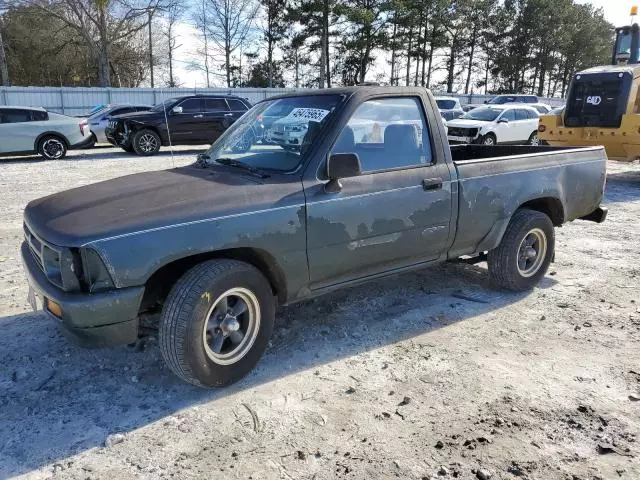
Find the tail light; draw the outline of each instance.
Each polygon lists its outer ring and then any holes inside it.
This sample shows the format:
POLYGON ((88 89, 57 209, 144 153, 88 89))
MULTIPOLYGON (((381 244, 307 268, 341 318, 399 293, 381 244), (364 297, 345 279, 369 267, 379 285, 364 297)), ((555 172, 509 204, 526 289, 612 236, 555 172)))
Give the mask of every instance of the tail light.
POLYGON ((542 132, 546 131, 546 126, 544 124, 540 124, 538 128, 539 133, 540 132, 542 132))
POLYGON ((85 133, 88 129, 88 124, 87 120, 84 120, 79 123, 79 125, 80 131, 83 136, 85 136, 85 133))

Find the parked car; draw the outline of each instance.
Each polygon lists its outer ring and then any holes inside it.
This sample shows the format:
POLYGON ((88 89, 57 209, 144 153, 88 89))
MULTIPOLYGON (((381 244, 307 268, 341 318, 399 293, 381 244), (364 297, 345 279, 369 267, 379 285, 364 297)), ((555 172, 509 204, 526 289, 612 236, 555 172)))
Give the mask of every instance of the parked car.
POLYGON ((535 109, 539 114, 540 115, 544 115, 550 113, 553 109, 550 105, 542 103, 532 103, 530 104, 526 104, 526 105, 535 109))
POLYGON ((458 98, 450 97, 435 97, 436 103, 439 109, 442 116, 446 120, 452 120, 459 117, 465 113, 462 107, 458 98))
POLYGON ((227 385, 246 375, 256 364, 270 341, 276 306, 290 304, 357 283, 465 256, 467 262, 487 261, 489 276, 497 287, 521 292, 533 288, 544 276, 554 255, 554 227, 579 218, 603 222, 607 211, 600 206, 605 182, 606 156, 602 148, 448 146, 436 102, 426 88, 360 87, 310 91, 267 99, 252 108, 191 165, 163 171, 143 172, 62 192, 28 203, 24 213, 25 242, 21 246, 34 308, 42 308, 73 339, 86 346, 126 344, 137 340, 140 314, 160 312, 159 345, 166 363, 184 381, 206 387, 227 385), (264 112, 283 102, 293 110, 311 105, 327 112, 319 121, 310 120, 302 147, 293 153, 274 145, 252 145, 248 151, 235 155, 232 147, 249 131, 264 112), (388 120, 380 142, 373 122, 367 135, 354 134, 379 109, 384 118, 389 108, 398 108, 398 118, 388 120))
POLYGON ((524 144, 535 145, 539 144, 537 133, 539 117, 537 110, 528 106, 515 104, 487 106, 475 109, 454 120, 447 122, 448 128, 448 138, 450 144, 470 143, 478 143, 487 145, 504 144, 524 144))
POLYGON ((88 121, 91 132, 94 137, 94 143, 109 143, 105 133, 105 130, 110 120, 114 117, 123 114, 147 111, 154 107, 147 105, 141 105, 120 104, 116 105, 107 105, 99 111, 89 116, 88 121))
POLYGON ((155 106, 149 111, 119 115, 112 118, 105 130, 105 135, 109 143, 118 146, 129 152, 134 152, 139 155, 155 155, 162 146, 211 144, 232 124, 246 112, 251 106, 247 100, 234 96, 206 95, 191 95, 169 99, 155 106))
POLYGON ((92 139, 86 119, 80 119, 46 111, 42 108, 32 107, 0 106, 0 155, 11 154, 32 154, 37 153, 46 159, 60 159, 64 157, 69 149, 83 148, 90 144, 92 139))
POLYGON ((502 105, 510 103, 515 103, 536 104, 540 103, 538 97, 534 95, 514 94, 501 94, 503 95, 498 95, 486 101, 482 104, 467 104, 468 111, 469 111, 480 106, 487 105, 502 105))

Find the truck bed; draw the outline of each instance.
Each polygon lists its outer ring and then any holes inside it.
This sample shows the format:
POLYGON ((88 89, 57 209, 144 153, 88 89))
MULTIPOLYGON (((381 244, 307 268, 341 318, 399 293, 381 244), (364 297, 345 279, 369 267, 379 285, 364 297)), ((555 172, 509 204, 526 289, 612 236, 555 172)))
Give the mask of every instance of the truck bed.
POLYGON ((457 175, 458 202, 459 208, 455 239, 449 253, 449 258, 480 253, 494 248, 499 241, 514 211, 529 201, 552 212, 552 221, 557 225, 588 215, 598 207, 603 193, 607 158, 603 147, 589 147, 507 146, 462 145, 451 147, 451 153, 457 175))

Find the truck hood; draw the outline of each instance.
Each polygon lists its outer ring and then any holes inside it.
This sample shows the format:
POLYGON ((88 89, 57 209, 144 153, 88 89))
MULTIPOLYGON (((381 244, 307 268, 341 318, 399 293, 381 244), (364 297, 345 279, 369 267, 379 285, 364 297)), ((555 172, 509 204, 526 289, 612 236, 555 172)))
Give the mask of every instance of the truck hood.
POLYGON ((251 176, 238 169, 224 166, 213 166, 205 169, 194 166, 134 174, 61 192, 32 201, 25 208, 24 221, 34 233, 55 246, 77 247, 92 242, 124 234, 238 213, 268 208, 293 191, 301 191, 298 178, 296 182, 283 183, 274 176, 266 179, 251 176))

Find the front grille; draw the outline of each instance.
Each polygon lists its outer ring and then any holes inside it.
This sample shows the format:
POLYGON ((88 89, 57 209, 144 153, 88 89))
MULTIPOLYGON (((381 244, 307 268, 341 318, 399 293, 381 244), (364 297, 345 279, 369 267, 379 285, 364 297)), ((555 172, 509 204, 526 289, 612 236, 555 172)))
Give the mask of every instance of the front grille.
POLYGON ((565 114, 565 127, 590 127, 617 128, 621 126, 622 116, 626 110, 633 75, 627 72, 622 73, 616 72, 578 74, 573 80, 569 92, 565 114))
POLYGON ((64 289, 61 267, 61 253, 60 249, 44 241, 31 231, 25 223, 24 230, 25 240, 29 246, 31 252, 35 261, 39 267, 53 284, 64 289))
POLYGON ((476 128, 449 127, 448 127, 448 135, 452 136, 461 137, 474 137, 477 135, 478 129, 476 128))

